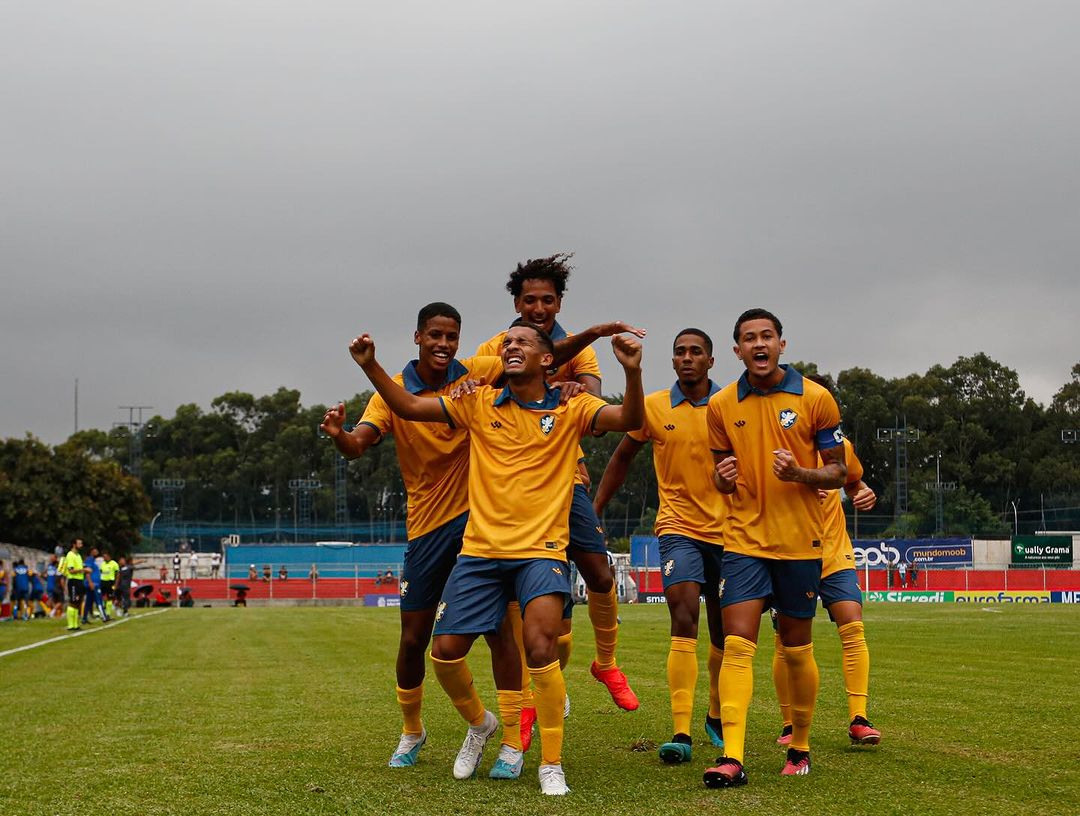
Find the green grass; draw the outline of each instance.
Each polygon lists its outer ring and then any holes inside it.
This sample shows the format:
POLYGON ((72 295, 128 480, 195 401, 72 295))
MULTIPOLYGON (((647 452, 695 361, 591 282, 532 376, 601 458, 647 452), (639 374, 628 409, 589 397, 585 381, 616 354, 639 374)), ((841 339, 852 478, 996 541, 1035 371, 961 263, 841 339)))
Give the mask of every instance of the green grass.
MULTIPOLYGON (((579 608, 568 687, 572 702, 563 761, 573 793, 564 800, 543 799, 536 786, 537 748, 531 750, 520 782, 455 781, 449 772, 464 727, 430 673, 424 709, 430 739, 414 769, 392 770, 385 766, 401 727, 392 689, 398 618, 392 610, 275 608, 177 610, 0 658, 6 772, 0 780, 4 812, 26 814, 473 814, 824 814, 1080 814, 1080 755, 1074 737, 1080 645, 1080 607, 1011 604, 988 610, 964 605, 874 605, 865 608, 872 659, 871 718, 884 732, 881 747, 854 749, 848 745, 838 637, 824 615, 814 629, 822 682, 813 735, 813 773, 806 778, 780 779, 782 752, 773 742, 780 726, 770 682, 771 633, 763 629, 747 741, 748 787, 732 790, 706 790, 700 775, 714 754, 701 727, 706 705, 704 637, 700 644, 701 679, 695 711, 695 756, 688 766, 664 767, 654 754, 631 751, 635 740, 665 741, 672 731, 664 670, 669 630, 664 606, 624 607, 619 657, 643 703, 633 715, 615 710, 604 690, 587 675, 593 643, 587 615, 579 608)), ((0 651, 60 634, 62 621, 0 624, 0 651)), ((486 647, 478 643, 470 660, 482 698, 495 707, 486 647)), ((496 751, 489 745, 481 771, 486 774, 496 751)))

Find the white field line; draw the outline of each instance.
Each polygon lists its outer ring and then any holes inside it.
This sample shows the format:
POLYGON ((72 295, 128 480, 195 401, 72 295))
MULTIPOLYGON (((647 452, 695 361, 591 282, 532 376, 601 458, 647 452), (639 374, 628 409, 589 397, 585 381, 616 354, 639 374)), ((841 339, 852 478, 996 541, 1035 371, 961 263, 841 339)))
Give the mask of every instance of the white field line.
POLYGON ((170 611, 168 608, 131 617, 126 617, 112 621, 99 628, 81 630, 8 650, 0 653, 0 658, 46 645, 52 643, 69 640, 73 638, 100 632, 135 619, 140 619, 170 611))

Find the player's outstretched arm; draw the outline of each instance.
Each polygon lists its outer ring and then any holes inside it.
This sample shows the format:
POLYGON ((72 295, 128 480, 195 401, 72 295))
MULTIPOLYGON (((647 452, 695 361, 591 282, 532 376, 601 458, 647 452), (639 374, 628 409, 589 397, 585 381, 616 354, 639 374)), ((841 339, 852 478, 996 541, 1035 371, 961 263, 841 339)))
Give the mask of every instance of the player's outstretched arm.
POLYGON ((349 350, 355 362, 361 367, 376 390, 394 413, 408 420, 424 422, 450 422, 439 399, 421 398, 411 394, 392 380, 375 358, 375 344, 369 334, 361 334, 350 343, 349 350))
POLYGON ((644 403, 640 364, 642 351, 640 343, 624 334, 617 334, 612 337, 612 345, 617 359, 624 369, 626 383, 622 405, 610 405, 600 409, 596 417, 594 430, 598 432, 636 430, 642 426, 645 418, 644 403))
POLYGON ((560 339, 554 343, 555 365, 559 366, 569 361, 599 338, 608 337, 622 333, 629 333, 639 338, 643 338, 646 334, 645 330, 633 326, 623 321, 614 321, 606 323, 597 324, 579 333, 560 339))
POLYGON ((624 436, 613 453, 606 467, 593 501, 594 511, 599 518, 607 504, 625 481, 631 464, 635 456, 644 444, 628 436, 624 436))
POLYGON ((843 444, 819 451, 823 466, 816 468, 805 468, 798 465, 793 453, 786 449, 778 449, 773 451, 774 458, 773 469, 774 474, 779 480, 803 483, 815 488, 829 490, 843 487, 847 479, 846 457, 843 444))

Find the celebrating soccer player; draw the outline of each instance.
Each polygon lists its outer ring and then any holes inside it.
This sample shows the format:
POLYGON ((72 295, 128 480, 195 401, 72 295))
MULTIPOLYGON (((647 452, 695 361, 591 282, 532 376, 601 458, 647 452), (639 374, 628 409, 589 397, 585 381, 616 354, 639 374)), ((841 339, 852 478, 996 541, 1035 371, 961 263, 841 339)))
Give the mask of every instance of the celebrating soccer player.
POLYGON ((718 490, 731 496, 720 590, 725 647, 719 682, 725 753, 703 776, 708 787, 731 787, 748 781, 743 767, 746 721, 753 686, 753 662, 761 616, 770 605, 778 611, 777 623, 790 676, 793 733, 782 775, 801 775, 810 772, 809 733, 819 682, 811 636, 821 575, 824 517, 816 490, 842 488, 847 479, 839 410, 830 392, 778 361, 785 348, 780 320, 764 309, 752 309, 739 316, 734 328, 735 354, 747 368, 741 377, 712 396, 706 412, 714 464, 713 479, 718 490))
POLYGON ((710 680, 709 709, 704 728, 714 746, 724 748, 718 692, 718 677, 723 658, 723 634, 718 594, 723 546, 722 534, 727 501, 711 484, 706 409, 710 397, 720 389, 708 376, 714 361, 712 340, 703 330, 692 328, 681 330, 674 340, 672 363, 678 379, 671 388, 649 394, 645 400, 646 419, 642 428, 628 433, 615 450, 598 487, 594 504, 598 516, 624 481, 634 457, 646 442, 651 441, 659 495, 655 532, 658 537, 664 590, 671 621, 667 671, 675 736, 658 750, 662 761, 675 764, 691 760, 691 726, 695 687, 698 675, 697 646, 700 597, 704 591, 710 639, 708 664, 710 680))
MULTIPOLYGON (((543 329, 522 320, 508 329, 501 352, 507 384, 503 389, 484 385, 459 398, 430 400, 415 397, 392 380, 375 360, 373 340, 366 334, 356 338, 349 347, 353 357, 394 412, 416 422, 441 422, 468 430, 470 449, 469 485, 470 511, 462 548, 437 610, 432 658, 441 684, 457 709, 475 730, 476 741, 458 754, 454 775, 469 776, 479 763, 484 744, 498 726, 496 718, 484 709, 464 660, 476 636, 499 629, 511 599, 517 599, 523 616, 523 639, 529 669, 534 685, 541 742, 540 789, 547 795, 568 793, 561 760, 565 690, 556 644, 570 587, 567 561, 568 521, 581 436, 590 432, 625 431, 639 427, 644 419, 639 343, 622 335, 613 338, 613 349, 627 376, 623 405, 610 405, 598 397, 583 393, 563 403, 544 377, 555 361, 553 341, 543 329)), ((503 747, 496 765, 506 765, 508 775, 521 774, 522 756, 503 747)), ((517 724, 504 722, 504 737, 517 724)))

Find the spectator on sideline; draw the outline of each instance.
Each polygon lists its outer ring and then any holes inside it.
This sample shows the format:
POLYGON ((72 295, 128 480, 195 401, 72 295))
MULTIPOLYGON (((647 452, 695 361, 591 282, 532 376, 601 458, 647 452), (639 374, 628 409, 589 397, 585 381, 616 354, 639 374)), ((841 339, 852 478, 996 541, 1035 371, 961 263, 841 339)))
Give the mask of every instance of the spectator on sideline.
POLYGON ((918 579, 919 568, 918 564, 914 558, 909 561, 908 568, 908 580, 910 588, 916 588, 918 579))
POLYGON ((279 570, 278 577, 280 581, 284 581, 288 580, 288 571, 286 565, 282 564, 279 570))
POLYGON ((317 565, 313 563, 309 572, 308 578, 312 581, 317 581, 319 578, 319 573, 317 565))
POLYGON ((269 583, 272 577, 272 573, 271 568, 269 564, 264 564, 262 575, 262 581, 269 583))
POLYGON ((168 575, 168 569, 166 565, 162 564, 159 571, 159 577, 160 583, 167 583, 168 575))
POLYGON ((248 581, 254 581, 258 580, 258 574, 255 565, 251 564, 249 567, 248 576, 248 581))
POLYGON ((897 564, 897 568, 899 579, 899 585, 901 589, 905 588, 907 584, 907 565, 904 560, 900 559, 897 564))
POLYGON ((197 573, 199 560, 197 552, 192 552, 189 558, 190 577, 194 579, 198 577, 197 573))
POLYGON ((174 583, 180 583, 181 579, 181 556, 178 550, 172 557, 173 579, 174 583))
POLYGON ((219 575, 222 558, 221 553, 216 552, 211 555, 211 578, 215 579, 219 578, 219 575))

